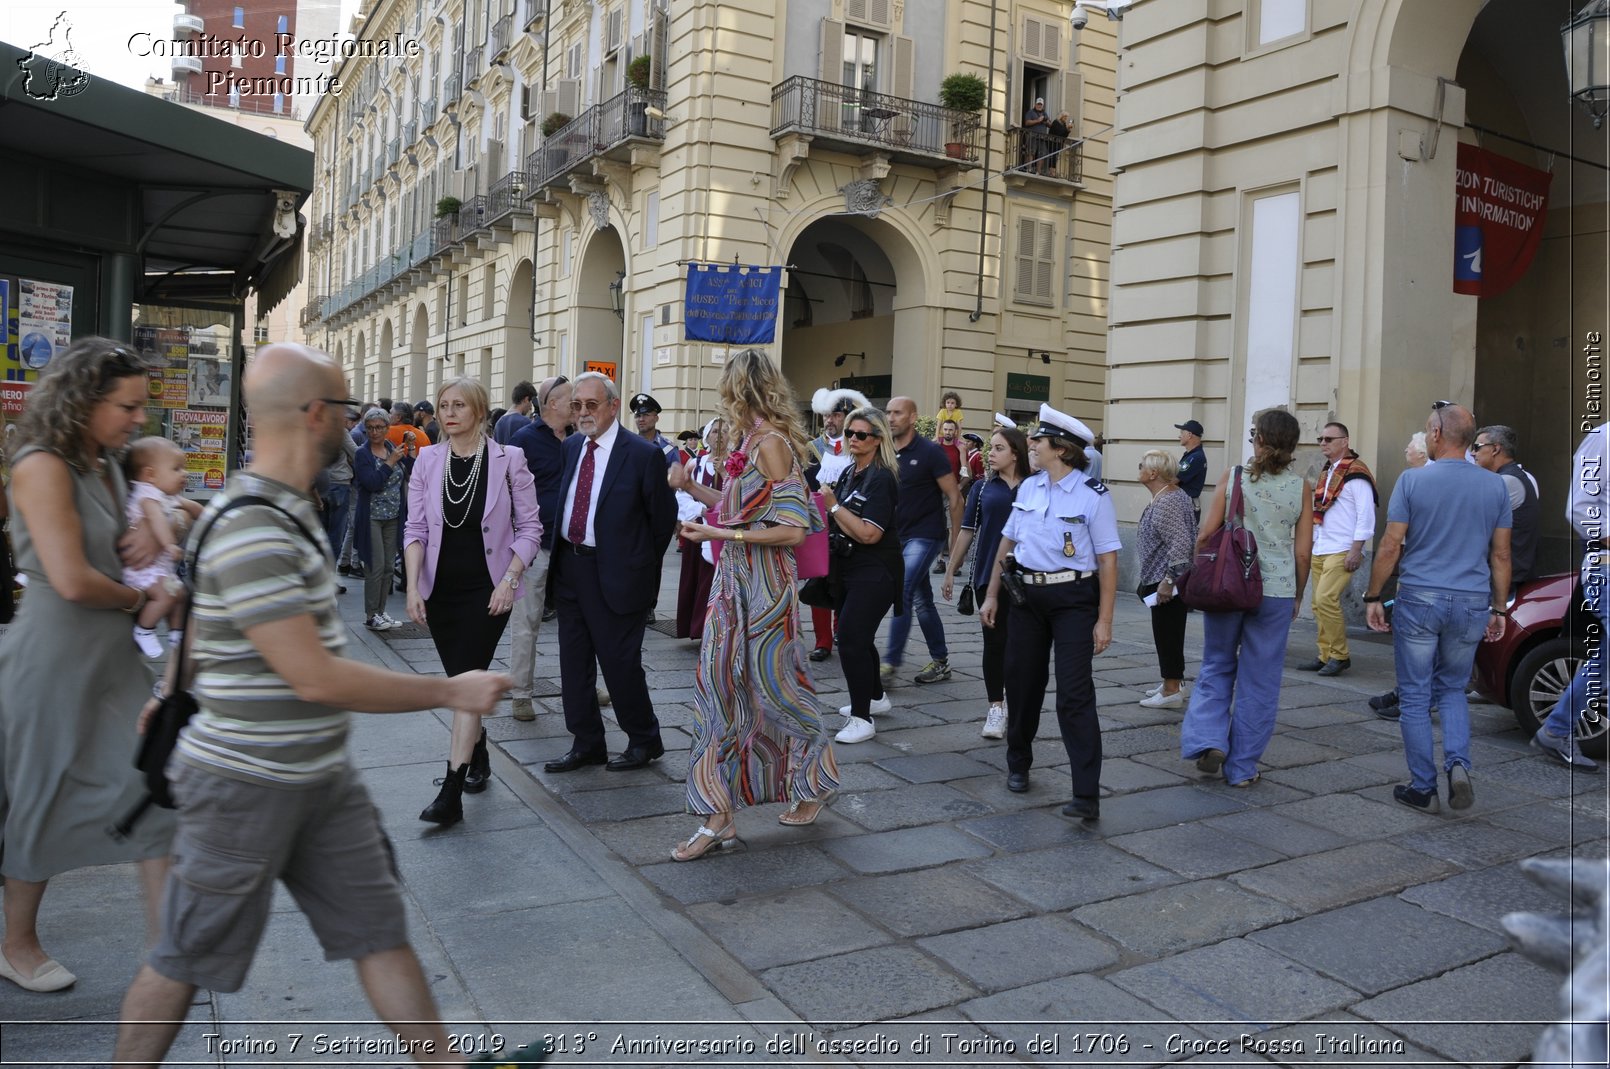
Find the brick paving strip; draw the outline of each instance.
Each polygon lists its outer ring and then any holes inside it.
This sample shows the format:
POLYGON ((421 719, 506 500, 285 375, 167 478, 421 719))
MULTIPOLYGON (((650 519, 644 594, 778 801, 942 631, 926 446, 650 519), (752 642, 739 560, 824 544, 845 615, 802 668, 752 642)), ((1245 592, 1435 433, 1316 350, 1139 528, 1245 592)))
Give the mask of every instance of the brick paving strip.
MULTIPOLYGON (((1113 649, 1095 661, 1104 748, 1102 821, 1092 829, 1055 815, 1067 798, 1066 763, 1052 716, 1044 720, 1029 794, 1005 791, 1004 744, 978 737, 984 709, 977 623, 944 606, 954 679, 926 688, 908 682, 923 658, 918 634, 875 742, 837 748, 845 790, 812 828, 780 828, 775 805, 739 814, 743 850, 684 865, 667 853, 697 822, 683 812, 696 647, 652 629, 644 656, 668 752, 648 770, 547 775, 541 764, 568 749, 554 678, 538 681, 536 722, 489 718, 495 780, 487 793, 466 799, 466 823, 443 833, 416 821, 446 752, 445 716, 354 717, 353 752, 395 842, 417 946, 446 1014, 478 1032, 487 1021, 523 1042, 551 1028, 600 1033, 572 1062, 609 1065, 612 1039, 729 1040, 757 1045, 752 1057, 665 1056, 664 1064, 1156 1064, 1184 1060, 1269 1064, 1514 1064, 1555 1014, 1559 980, 1510 951, 1498 923, 1507 911, 1563 908, 1513 864, 1524 856, 1606 855, 1605 779, 1555 767, 1530 754, 1507 709, 1472 705, 1475 808, 1457 816, 1417 814, 1390 801, 1391 784, 1407 779, 1396 725, 1371 716, 1364 699, 1391 686, 1391 646, 1355 635, 1352 672, 1329 681, 1288 670, 1261 784, 1247 791, 1205 780, 1177 756, 1179 710, 1145 710, 1134 703, 1157 676, 1144 609, 1120 596, 1113 649), (860 1054, 821 1057, 817 1042, 835 1042, 860 1054), (585 1027, 597 1020, 660 1023, 585 1027)), ((138 900, 131 869, 110 866, 54 880, 42 919, 47 946, 84 978, 70 994, 46 997, 0 989, 0 1020, 79 1022, 7 1029, 6 1060, 104 1058, 118 1001, 139 953, 138 900), (102 918, 112 909, 127 920, 109 933, 102 918)), ((283 890, 262 952, 243 993, 202 996, 175 1056, 218 1065, 204 1033, 282 1035, 288 1024, 218 1027, 209 1021, 370 1022, 322 1030, 382 1037, 346 964, 328 964, 283 890)), ((428 638, 377 636, 354 623, 353 656, 428 673, 440 670, 428 638)), ((846 701, 836 658, 811 667, 828 709, 846 701)), ((555 630, 543 629, 537 670, 557 673, 555 630)), ((1287 663, 1307 656, 1312 625, 1297 624, 1287 663)), ((677 558, 669 557, 660 606, 673 605, 677 558)), ((1201 648, 1196 620, 1187 650, 1201 648)))

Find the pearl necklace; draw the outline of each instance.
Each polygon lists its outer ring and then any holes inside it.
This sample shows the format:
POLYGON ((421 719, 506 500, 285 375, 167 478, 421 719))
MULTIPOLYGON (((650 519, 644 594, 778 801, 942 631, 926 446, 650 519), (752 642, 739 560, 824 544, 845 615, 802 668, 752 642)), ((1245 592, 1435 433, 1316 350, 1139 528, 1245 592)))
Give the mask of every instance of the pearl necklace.
POLYGON ((452 460, 465 458, 455 456, 449 447, 448 461, 444 466, 442 489, 444 522, 449 528, 460 529, 469 519, 470 503, 475 494, 482 469, 482 459, 485 454, 484 439, 478 439, 477 447, 468 476, 461 482, 454 479, 452 472, 452 460), (449 505, 460 508, 460 515, 456 523, 449 515, 449 505), (453 495, 458 490, 458 497, 453 495))

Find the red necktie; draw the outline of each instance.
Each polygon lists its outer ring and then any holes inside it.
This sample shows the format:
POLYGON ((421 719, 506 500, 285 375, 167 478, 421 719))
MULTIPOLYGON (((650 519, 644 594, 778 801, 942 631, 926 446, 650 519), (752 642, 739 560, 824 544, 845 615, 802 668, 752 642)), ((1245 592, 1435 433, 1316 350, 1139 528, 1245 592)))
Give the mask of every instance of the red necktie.
POLYGON ((575 545, 584 545, 595 470, 594 454, 598 447, 597 441, 588 440, 586 444, 586 452, 579 468, 573 505, 567 533, 567 540, 575 545))

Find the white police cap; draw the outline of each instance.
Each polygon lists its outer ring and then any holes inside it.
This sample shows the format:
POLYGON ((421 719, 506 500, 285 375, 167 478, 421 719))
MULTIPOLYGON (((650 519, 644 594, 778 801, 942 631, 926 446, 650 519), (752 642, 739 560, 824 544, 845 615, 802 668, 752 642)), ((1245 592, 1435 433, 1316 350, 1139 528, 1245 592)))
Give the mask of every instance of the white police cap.
POLYGON ((1039 425, 1029 434, 1029 438, 1050 437, 1059 437, 1073 440, 1083 447, 1089 447, 1094 438, 1094 433, 1081 421, 1042 402, 1039 413, 1039 425))

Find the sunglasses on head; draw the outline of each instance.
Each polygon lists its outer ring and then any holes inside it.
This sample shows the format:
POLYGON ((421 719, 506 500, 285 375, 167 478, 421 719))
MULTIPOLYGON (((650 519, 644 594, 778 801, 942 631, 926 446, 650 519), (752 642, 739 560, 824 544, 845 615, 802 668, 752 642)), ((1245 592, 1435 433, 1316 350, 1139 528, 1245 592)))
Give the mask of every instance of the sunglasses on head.
POLYGON ((568 383, 568 379, 565 375, 560 375, 541 393, 538 399, 538 407, 545 407, 547 399, 551 396, 552 392, 560 386, 568 383))
POLYGON ((1432 411, 1437 415, 1437 430, 1439 434, 1445 435, 1442 412, 1442 410, 1455 404, 1454 402, 1446 400, 1438 400, 1431 403, 1432 411))
POLYGON ((879 436, 875 432, 854 430, 847 430, 844 436, 857 441, 862 441, 870 439, 875 439, 879 436))

